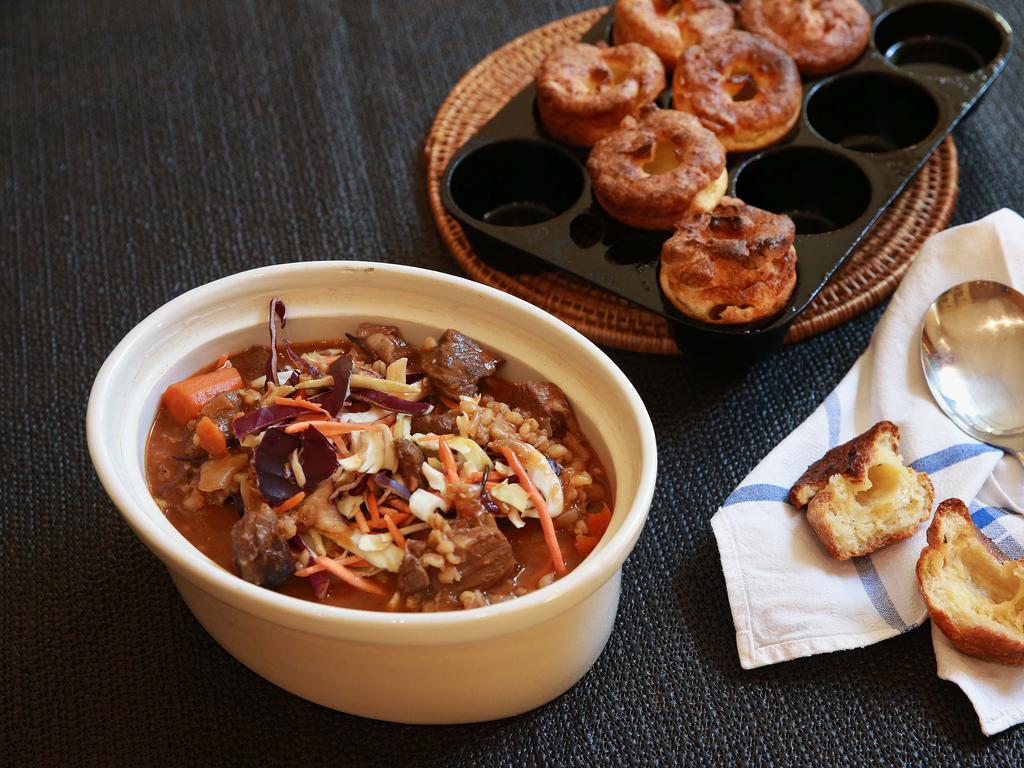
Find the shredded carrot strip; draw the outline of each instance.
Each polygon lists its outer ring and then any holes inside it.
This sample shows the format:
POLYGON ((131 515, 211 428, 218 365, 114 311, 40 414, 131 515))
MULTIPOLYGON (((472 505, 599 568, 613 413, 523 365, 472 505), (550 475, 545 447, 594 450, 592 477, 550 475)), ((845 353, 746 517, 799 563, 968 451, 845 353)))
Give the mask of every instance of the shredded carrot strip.
POLYGON ((549 550, 555 570, 560 574, 567 574, 567 568, 557 540, 552 519, 543 496, 533 483, 519 459, 509 446, 501 446, 499 450, 505 457, 508 464, 513 470, 522 485, 528 492, 538 513, 547 546, 549 550))
POLYGON ((300 491, 273 508, 273 510, 276 514, 280 515, 297 506, 302 503, 305 498, 305 492, 300 491))
POLYGON ((459 404, 452 399, 444 395, 440 395, 439 398, 444 405, 450 410, 457 409, 459 408, 459 404))
POLYGON ((303 431, 312 426, 326 436, 342 434, 366 430, 372 428, 375 424, 354 424, 342 422, 319 420, 314 419, 307 421, 298 421, 289 425, 285 429, 285 433, 292 434, 303 431))
POLYGON ((391 518, 396 524, 403 524, 411 515, 386 507, 382 508, 383 516, 391 518))
POLYGON ((363 533, 370 533, 370 528, 362 512, 361 505, 355 507, 354 512, 358 526, 363 533))
POLYGON ((464 479, 468 482, 473 483, 480 482, 483 478, 483 472, 473 472, 466 475, 464 479))
POLYGON ((377 500, 372 491, 368 490, 366 496, 366 505, 370 515, 370 522, 372 527, 376 527, 381 521, 377 500))
POLYGON ((323 555, 316 558, 317 563, 323 565, 329 572, 348 584, 353 587, 372 594, 383 596, 387 594, 383 588, 376 584, 354 574, 339 562, 323 555))
POLYGON ((488 491, 490 491, 502 483, 495 481, 490 481, 486 483, 485 488, 488 491))
POLYGON ((319 564, 315 564, 295 572, 295 576, 302 578, 305 578, 325 570, 325 567, 319 564))
POLYGON ((385 515, 384 518, 385 522, 395 544, 401 548, 404 549, 406 545, 405 537, 400 532, 397 525, 390 515, 385 515))
POLYGON ((391 497, 388 501, 388 503, 398 510, 408 515, 410 511, 408 504, 403 500, 395 497, 391 497))
POLYGON ((315 403, 300 399, 296 399, 279 396, 274 397, 274 404, 297 407, 321 413, 330 418, 330 414, 323 408, 315 403))
POLYGON ((456 463, 452 452, 446 441, 442 439, 438 442, 439 452, 439 456, 446 472, 446 479, 449 484, 459 484, 459 480, 456 463))
POLYGON ((337 561, 342 565, 356 567, 370 567, 370 564, 360 556, 352 555, 337 561))

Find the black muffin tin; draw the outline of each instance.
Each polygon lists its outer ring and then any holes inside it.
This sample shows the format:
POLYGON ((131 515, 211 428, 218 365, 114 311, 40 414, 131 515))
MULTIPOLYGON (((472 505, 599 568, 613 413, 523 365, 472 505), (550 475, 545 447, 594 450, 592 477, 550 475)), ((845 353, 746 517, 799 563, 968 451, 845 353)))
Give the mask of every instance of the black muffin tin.
MULTIPOLYGON (((800 120, 788 136, 762 151, 729 155, 729 193, 754 206, 790 215, 797 228, 798 282, 788 306, 776 317, 758 324, 720 326, 693 321, 680 313, 660 292, 657 274, 661 246, 670 233, 632 229, 612 219, 594 199, 585 165, 588 151, 556 142, 547 136, 535 110, 535 87, 531 84, 516 96, 458 151, 445 171, 440 190, 445 207, 462 224, 477 255, 494 266, 513 275, 554 265, 667 318, 680 348, 742 359, 762 354, 780 344, 791 322, 811 301, 947 135, 976 104, 1005 65, 1011 46, 1011 28, 999 14, 967 0, 911 0, 889 3, 873 20, 869 47, 858 62, 837 74, 803 81, 804 102, 800 120)), ((614 15, 610 11, 583 38, 584 42, 610 41, 614 15)), ((669 90, 658 101, 669 107, 669 90)))

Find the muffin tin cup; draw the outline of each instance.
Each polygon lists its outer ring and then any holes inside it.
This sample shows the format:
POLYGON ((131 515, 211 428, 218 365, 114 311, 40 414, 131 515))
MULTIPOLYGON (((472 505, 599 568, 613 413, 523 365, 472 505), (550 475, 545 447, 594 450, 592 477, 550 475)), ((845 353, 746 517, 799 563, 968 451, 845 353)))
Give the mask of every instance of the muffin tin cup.
MULTIPOLYGON (((594 198, 585 165, 589 150, 558 143, 547 136, 536 113, 534 85, 522 90, 457 152, 442 177, 441 196, 444 206, 463 226, 476 253, 494 267, 515 274, 556 266, 666 318, 680 349, 724 359, 749 360, 777 348, 797 314, 804 310, 958 122, 973 108, 1005 66, 1011 48, 1012 30, 1000 15, 969 0, 908 0, 887 5, 873 20, 871 40, 861 60, 840 73, 804 80, 801 119, 786 138, 758 152, 729 155, 729 194, 758 207, 791 216, 797 226, 798 282, 789 303, 778 315, 760 323, 729 326, 710 325, 685 317, 662 293, 657 282, 660 250, 670 233, 628 228, 608 215, 594 198)), ((610 11, 583 38, 583 42, 609 41, 615 17, 610 11)), ((671 105, 668 91, 658 101, 662 107, 671 105)))

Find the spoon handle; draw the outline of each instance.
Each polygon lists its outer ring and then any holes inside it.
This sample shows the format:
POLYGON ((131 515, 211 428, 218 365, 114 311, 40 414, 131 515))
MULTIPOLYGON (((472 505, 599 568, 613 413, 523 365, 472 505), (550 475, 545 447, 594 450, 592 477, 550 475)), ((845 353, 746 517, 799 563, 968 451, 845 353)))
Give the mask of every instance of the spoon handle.
POLYGON ((1024 466, 1024 450, 1020 451, 1015 451, 1014 454, 1019 461, 1021 462, 1022 466, 1024 466))

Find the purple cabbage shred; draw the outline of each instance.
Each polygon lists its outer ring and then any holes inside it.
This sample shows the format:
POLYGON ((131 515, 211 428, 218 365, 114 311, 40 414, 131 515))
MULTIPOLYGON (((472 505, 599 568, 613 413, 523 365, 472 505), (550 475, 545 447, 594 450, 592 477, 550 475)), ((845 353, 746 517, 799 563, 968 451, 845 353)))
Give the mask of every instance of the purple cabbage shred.
POLYGON ((351 391, 352 399, 376 405, 391 411, 416 415, 426 415, 432 412, 433 405, 420 401, 409 401, 388 393, 362 388, 356 388, 351 391))
POLYGON ((350 385, 350 380, 354 366, 354 362, 350 356, 346 354, 340 356, 330 364, 328 373, 334 378, 333 389, 329 391, 321 402, 322 407, 335 417, 340 413, 349 397, 350 385))
POLYGON ((267 379, 266 384, 267 389, 278 385, 277 348, 277 320, 282 330, 286 326, 287 312, 284 302, 277 297, 271 298, 268 323, 270 342, 270 353, 267 365, 266 374, 267 379))
POLYGON ((232 422, 232 430, 236 438, 241 438, 251 433, 293 418, 304 413, 308 413, 308 410, 298 407, 275 404, 256 409, 242 415, 232 422))
MULTIPOLYGON (((307 577, 308 582, 316 597, 321 600, 326 597, 330 584, 329 575, 324 571, 312 574, 307 577)), ((308 564, 311 565, 315 563, 316 554, 299 534, 295 534, 288 542, 290 548, 295 552, 300 555, 304 552, 308 553, 309 557, 308 564)))
POLYGON ((406 500, 410 499, 411 491, 404 484, 382 472, 378 472, 373 478, 375 484, 380 488, 389 490, 398 496, 406 500))

